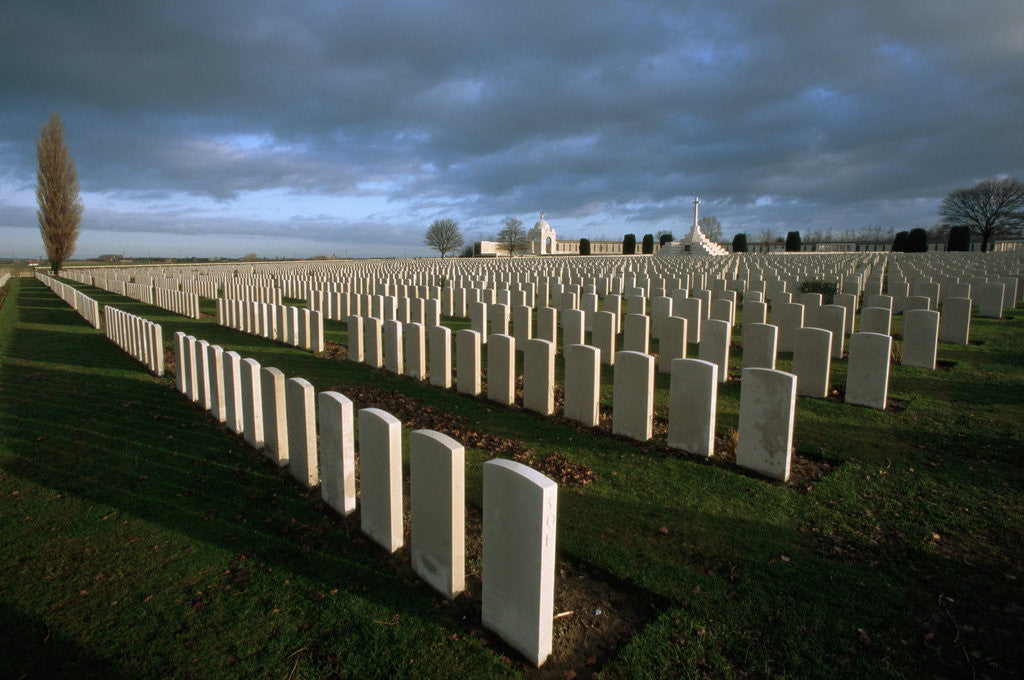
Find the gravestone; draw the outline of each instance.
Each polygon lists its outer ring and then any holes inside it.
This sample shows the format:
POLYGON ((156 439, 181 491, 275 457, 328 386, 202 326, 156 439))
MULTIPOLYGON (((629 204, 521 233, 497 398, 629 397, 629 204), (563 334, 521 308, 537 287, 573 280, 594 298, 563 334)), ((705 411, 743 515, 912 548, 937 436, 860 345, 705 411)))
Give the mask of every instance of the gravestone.
POLYGON ((698 358, 705 361, 709 361, 718 365, 719 369, 718 380, 723 383, 728 380, 728 373, 729 351, 731 340, 731 325, 723 320, 705 320, 702 332, 702 337, 698 350, 698 358))
POLYGON ((263 413, 264 445, 268 457, 279 467, 287 466, 289 457, 285 383, 285 375, 279 370, 272 367, 262 367, 261 372, 261 397, 263 413))
POLYGON ((384 357, 384 363, 387 370, 400 376, 404 371, 404 360, 403 323, 398 320, 390 320, 383 323, 384 357))
POLYGON ((242 415, 242 432, 247 443, 254 448, 258 449, 263 447, 262 406, 261 399, 262 393, 260 381, 260 365, 255 359, 247 358, 240 361, 240 376, 242 415))
POLYGON ((669 393, 669 415, 668 446, 709 458, 713 453, 717 404, 718 366, 712 362, 685 358, 673 360, 669 393))
POLYGON ((891 336, 867 332, 859 332, 851 335, 848 363, 845 402, 884 410, 886 406, 891 348, 891 336))
POLYGON ((493 334, 487 344, 487 399, 506 405, 512 405, 515 400, 515 340, 511 335, 493 334))
POLYGON ((791 372, 797 376, 797 391, 798 395, 824 398, 828 396, 831 361, 831 349, 834 336, 830 330, 809 327, 797 330, 791 372))
POLYGON ((939 338, 941 342, 965 345, 969 342, 971 310, 971 300, 967 298, 959 298, 951 297, 944 300, 942 308, 939 331, 939 338))
POLYGON ((409 433, 411 559, 414 571, 430 585, 451 600, 465 588, 465 504, 464 447, 446 435, 430 430, 416 430, 409 433))
POLYGON ((797 377, 792 374, 776 370, 757 368, 750 368, 742 370, 738 440, 736 459, 737 465, 774 479, 787 482, 790 473, 795 412, 797 377))
POLYGON ((425 326, 418 322, 413 322, 404 325, 403 350, 403 356, 405 364, 405 375, 418 380, 425 380, 427 375, 426 356, 426 339, 425 326))
POLYGON ((227 427, 237 434, 242 433, 244 428, 243 407, 241 381, 241 358, 238 353, 231 351, 225 351, 224 356, 225 398, 225 413, 227 427))
POLYGON ((672 361, 679 358, 685 358, 687 354, 687 320, 681 317, 669 316, 662 320, 662 336, 659 342, 658 370, 662 373, 670 373, 672 361))
POLYGON ((845 308, 838 305, 825 305, 820 307, 817 313, 817 328, 826 330, 831 332, 831 357, 835 359, 842 359, 845 348, 846 322, 847 316, 845 308))
MULTIPOLYGON (((352 401, 338 392, 326 391, 318 393, 319 427, 321 497, 324 503, 343 516, 348 515, 356 509, 356 471, 354 441, 355 427, 352 401)), ((360 446, 364 442, 363 422, 360 418, 360 446)), ((372 425, 367 425, 368 429, 372 430, 372 425)), ((371 440, 373 434, 367 433, 371 440)))
POLYGON ((401 427, 399 420, 387 412, 373 408, 359 410, 359 448, 360 464, 361 530, 386 550, 392 553, 401 548, 404 542, 402 476, 401 427))
POLYGON ((623 350, 647 354, 649 347, 649 338, 650 318, 646 315, 630 313, 626 315, 624 319, 623 340, 623 350))
POLYGON ((554 367, 555 347, 553 343, 540 339, 532 339, 526 343, 524 355, 523 402, 524 408, 546 415, 552 414, 554 410, 553 388, 554 384, 554 367))
POLYGON ((600 351, 597 347, 576 344, 565 347, 563 352, 565 364, 564 393, 564 413, 565 417, 582 423, 591 427, 597 427, 599 420, 599 409, 598 404, 600 385, 600 351))
POLYGON ((600 350, 602 365, 613 365, 616 347, 617 321, 615 314, 609 311, 599 311, 594 314, 593 319, 592 341, 594 346, 600 350))
POLYGON ((937 350, 940 316, 939 312, 921 309, 904 311, 902 357, 901 361, 902 365, 919 367, 934 370, 936 366, 937 350))
POLYGON ((861 309, 860 326, 860 331, 886 335, 890 335, 891 323, 891 314, 888 309, 881 307, 865 307, 861 309))
POLYGON ((776 326, 762 323, 744 323, 742 327, 742 368, 763 368, 774 369, 777 355, 777 340, 778 330, 776 326))
POLYGON ((514 461, 493 459, 483 463, 483 552, 481 613, 483 625, 497 633, 536 666, 542 665, 551 653, 552 645, 557 514, 557 484, 537 471, 514 461))
POLYGON ((362 363, 364 360, 364 330, 363 317, 354 315, 347 317, 348 360, 362 363))
POLYGON ((481 394, 481 341, 480 334, 474 330, 464 329, 456 332, 456 384, 458 392, 475 396, 481 394))
POLYGON ((430 328, 428 332, 429 376, 429 381, 431 385, 449 389, 452 385, 451 335, 451 330, 447 327, 440 325, 430 328))
POLYGON ((613 432, 641 441, 646 441, 651 438, 653 425, 654 358, 648 354, 625 350, 617 353, 614 374, 613 399, 613 432))
POLYGON ((314 386, 302 378, 289 378, 285 385, 289 460, 288 465, 291 476, 307 489, 314 487, 319 483, 319 475, 317 463, 317 441, 314 386))

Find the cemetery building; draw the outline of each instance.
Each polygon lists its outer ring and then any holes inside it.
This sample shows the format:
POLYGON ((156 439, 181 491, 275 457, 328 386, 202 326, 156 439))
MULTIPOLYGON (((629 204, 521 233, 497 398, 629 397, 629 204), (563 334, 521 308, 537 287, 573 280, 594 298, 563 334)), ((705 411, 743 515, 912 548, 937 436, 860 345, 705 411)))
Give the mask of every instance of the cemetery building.
MULTIPOLYGON (((528 246, 523 255, 580 255, 580 240, 558 240, 555 231, 541 213, 540 218, 527 234, 528 246)), ((475 244, 473 255, 481 257, 490 257, 509 256, 508 250, 505 245, 497 241, 480 241, 475 244)), ((590 255, 623 255, 623 241, 590 241, 590 255)))

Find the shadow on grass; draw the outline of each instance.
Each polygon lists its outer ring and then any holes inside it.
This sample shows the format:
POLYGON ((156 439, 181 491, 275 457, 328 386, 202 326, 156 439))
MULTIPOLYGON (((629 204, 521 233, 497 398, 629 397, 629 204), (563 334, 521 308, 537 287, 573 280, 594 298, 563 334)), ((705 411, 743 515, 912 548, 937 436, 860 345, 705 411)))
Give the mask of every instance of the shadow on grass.
MULTIPOLYGON (((188 537, 190 541, 214 544, 235 555, 245 555, 305 577, 311 595, 339 587, 408 618, 436 618, 438 596, 423 585, 403 582, 371 553, 377 549, 355 545, 344 524, 319 508, 288 478, 272 468, 235 437, 203 418, 208 416, 156 380, 140 381, 111 376, 85 381, 76 373, 45 368, 26 385, 23 371, 41 369, 6 365, 0 372, 0 395, 7 405, 0 427, 13 455, 3 463, 4 471, 62 493, 83 497, 188 537), (65 396, 46 400, 54 391, 65 396)), ((909 630, 929 615, 918 609, 926 599, 886 568, 836 564, 825 558, 799 557, 804 536, 761 521, 703 513, 692 515, 666 506, 659 500, 609 503, 602 495, 567 496, 561 510, 560 535, 571 551, 652 591, 665 591, 677 601, 704 602, 692 589, 700 587, 711 597, 725 598, 714 606, 715 616, 738 628, 756 630, 766 648, 787 647, 787 656, 813 663, 824 635, 837 660, 859 667, 856 628, 909 630), (899 617, 874 606, 878 600, 904 603, 909 610, 899 617), (810 621, 819 634, 797 644, 791 635, 810 621), (668 536, 658 530, 661 524, 692 529, 668 536), (784 553, 797 557, 793 562, 779 560, 784 553)), ((887 554, 882 550, 864 560, 905 559, 924 573, 949 574, 952 567, 936 556, 913 552, 887 554)), ((723 642, 723 655, 733 660, 761 667, 771 655, 723 642)), ((956 631, 938 629, 938 634, 954 637, 956 631)))
POLYGON ((0 675, 7 678, 34 678, 101 677, 113 680, 129 680, 131 676, 123 673, 115 662, 95 656, 69 639, 52 631, 46 622, 27 614, 12 603, 0 601, 0 619, 7 628, 6 634, 0 636, 0 656, 3 660, 0 675))
POLYGON ((94 379, 70 372, 46 368, 5 365, 0 371, 0 396, 6 405, 0 427, 12 453, 2 464, 7 473, 32 480, 44 487, 90 499, 200 541, 219 545, 234 553, 246 553, 301 574, 329 589, 333 583, 369 588, 372 596, 404 613, 423 616, 433 607, 421 592, 414 596, 361 550, 354 550, 344 527, 315 505, 287 476, 263 461, 238 438, 211 422, 202 422, 203 414, 174 391, 154 381, 146 383, 109 375, 94 379))

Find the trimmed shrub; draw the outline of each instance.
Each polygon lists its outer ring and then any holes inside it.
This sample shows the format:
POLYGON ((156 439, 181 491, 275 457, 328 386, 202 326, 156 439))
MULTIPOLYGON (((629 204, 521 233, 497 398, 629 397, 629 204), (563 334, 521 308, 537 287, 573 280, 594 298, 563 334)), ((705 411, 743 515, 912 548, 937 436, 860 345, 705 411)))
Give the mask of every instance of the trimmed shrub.
POLYGON ((787 235, 785 243, 785 250, 788 252, 799 252, 801 249, 801 239, 799 231, 790 231, 787 235))
POLYGON ((636 248, 636 238, 635 234, 625 234, 623 241, 623 254, 635 254, 636 248))
POLYGON ((947 250, 961 252, 970 250, 970 229, 966 226, 955 226, 950 229, 948 239, 947 250))
POLYGON ((927 252, 928 248, 927 241, 927 233, 925 229, 921 228, 914 228, 909 233, 907 243, 907 248, 906 252, 927 252))
POLYGON ((645 234, 642 241, 642 254, 652 254, 654 250, 654 238, 653 234, 645 234))
POLYGON ((803 281, 800 285, 800 293, 818 293, 822 295, 822 304, 832 304, 834 300, 834 296, 838 290, 836 283, 817 279, 803 281))

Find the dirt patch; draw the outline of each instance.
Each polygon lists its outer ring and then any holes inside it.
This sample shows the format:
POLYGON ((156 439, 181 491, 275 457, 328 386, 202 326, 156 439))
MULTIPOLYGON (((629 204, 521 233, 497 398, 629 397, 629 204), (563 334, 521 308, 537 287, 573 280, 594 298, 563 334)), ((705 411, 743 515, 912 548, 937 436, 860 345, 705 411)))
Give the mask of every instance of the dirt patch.
MULTIPOLYGON (((716 435, 714 456, 707 458, 667 446, 668 418, 656 412, 653 419, 652 440, 642 442, 612 433, 612 409, 602 404, 599 408, 599 425, 594 429, 560 415, 547 416, 548 419, 581 432, 597 430, 606 436, 627 442, 645 452, 689 458, 702 463, 722 467, 763 482, 783 485, 804 492, 808 491, 840 462, 811 454, 793 452, 790 479, 784 483, 772 481, 736 465, 735 460, 737 437, 734 429, 722 435, 716 435)), ((560 385, 555 387, 556 412, 564 409, 564 393, 560 385)))
POLYGON ((900 413, 906 410, 910 404, 910 400, 901 399, 892 397, 888 397, 885 412, 900 413))
POLYGON ((464 445, 487 452, 494 457, 511 458, 535 468, 563 485, 570 486, 588 485, 598 480, 598 475, 588 467, 571 462, 565 455, 557 452, 543 456, 516 440, 479 431, 471 426, 467 418, 430 406, 397 391, 368 386, 336 386, 328 389, 339 391, 362 406, 381 408, 395 416, 407 427, 414 429, 432 429, 447 435, 464 445))
MULTIPOLYGON (((373 387, 336 386, 329 389, 339 391, 360 404, 387 410, 409 427, 433 429, 448 435, 465 445, 489 452, 497 457, 513 458, 540 471, 564 485, 571 486, 586 485, 598 480, 599 476, 588 467, 574 463, 560 452, 541 457, 532 449, 515 440, 482 432, 472 427, 467 419, 421 403, 399 392, 373 387)), ((645 452, 689 457, 702 463, 723 467, 766 483, 778 484, 806 492, 838 465, 838 461, 803 452, 793 454, 790 479, 785 483, 768 480, 735 464, 735 435, 716 436, 715 456, 707 458, 669 447, 667 443, 668 422, 666 417, 655 413, 652 440, 641 442, 612 433, 612 409, 604 404, 600 407, 598 427, 592 428, 558 414, 564 411, 564 388, 560 385, 554 385, 555 415, 543 416, 514 405, 507 408, 555 423, 580 432, 597 430, 606 436, 630 443, 645 452)), ((517 403, 522 401, 522 376, 517 376, 515 389, 517 403)), ((894 404, 893 411, 905 410, 905 404, 894 404)))
POLYGON ((321 352, 316 354, 316 356, 330 359, 341 360, 348 360, 348 356, 349 356, 347 347, 343 344, 331 341, 326 341, 324 350, 321 352))
POLYGON ((893 365, 898 365, 902 363, 903 349, 902 344, 898 345, 894 343, 891 347, 890 354, 890 359, 893 365))

